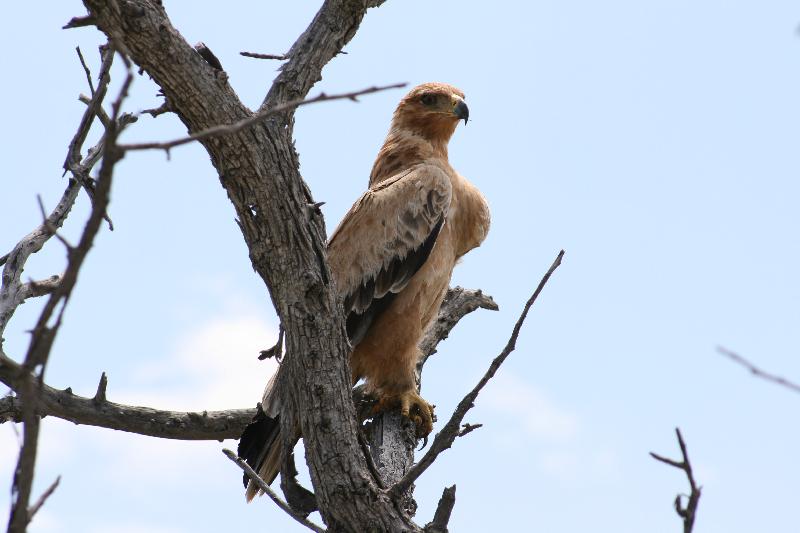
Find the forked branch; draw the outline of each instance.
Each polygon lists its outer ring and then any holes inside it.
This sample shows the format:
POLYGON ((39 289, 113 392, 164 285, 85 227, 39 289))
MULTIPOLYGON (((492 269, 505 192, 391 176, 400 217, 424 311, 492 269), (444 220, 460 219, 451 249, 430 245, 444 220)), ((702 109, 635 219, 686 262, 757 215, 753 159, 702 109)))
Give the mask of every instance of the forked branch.
MULTIPOLYGON (((25 531, 32 515, 29 504, 37 454, 40 420, 38 409, 43 383, 43 377, 53 343, 62 322, 62 318, 80 270, 106 215, 114 166, 123 154, 114 149, 119 129, 118 124, 119 110, 133 77, 130 69, 118 96, 112 106, 113 112, 107 129, 103 149, 103 160, 96 184, 92 188, 92 208, 79 242, 75 247, 69 249, 67 267, 60 282, 47 300, 34 328, 24 362, 19 366, 10 365, 7 357, 0 350, 0 369, 7 371, 10 367, 18 381, 15 391, 21 403, 23 427, 23 442, 17 462, 12 487, 12 502, 8 530, 12 533, 21 533, 25 531)), ((80 157, 80 149, 90 128, 85 123, 93 120, 96 113, 95 106, 101 105, 103 93, 98 89, 95 93, 95 103, 89 106, 77 133, 70 146, 66 167, 71 170, 69 163, 80 157)), ((9 262, 5 268, 22 268, 9 262)), ((111 65, 106 55, 102 63, 111 65)), ((47 228, 52 236, 54 230, 47 228)), ((22 274, 20 269, 15 275, 22 274)))
POLYGON ((328 95, 323 93, 311 98, 295 100, 268 108, 232 124, 214 126, 190 135, 169 141, 163 142, 152 142, 129 144, 120 144, 119 148, 124 151, 129 151, 155 149, 163 150, 168 153, 174 147, 222 135, 227 135, 239 132, 271 116, 288 111, 292 111, 301 106, 326 101, 345 99, 356 101, 359 96, 370 94, 386 90, 405 87, 405 82, 383 86, 375 86, 360 90, 344 93, 328 95))
POLYGON ((474 405, 475 400, 482 389, 495 374, 507 357, 515 348, 520 331, 529 311, 553 273, 561 263, 564 253, 562 249, 541 280, 535 291, 525 305, 521 314, 514 327, 511 335, 506 345, 499 355, 493 360, 485 374, 478 383, 459 403, 451 418, 437 434, 431 446, 418 463, 414 465, 404 477, 389 490, 394 497, 400 497, 435 460, 439 454, 450 447, 459 434, 462 422, 466 414, 474 405))
POLYGON ((682 460, 678 461, 667 458, 652 452, 649 453, 654 459, 683 471, 687 477, 690 487, 690 494, 687 496, 679 493, 674 500, 674 507, 676 512, 683 520, 683 526, 684 533, 691 533, 693 529, 698 505, 701 493, 701 488, 696 483, 693 473, 686 446, 679 428, 675 428, 679 445, 682 455, 682 460), (684 506, 682 500, 684 496, 688 498, 687 504, 684 506))

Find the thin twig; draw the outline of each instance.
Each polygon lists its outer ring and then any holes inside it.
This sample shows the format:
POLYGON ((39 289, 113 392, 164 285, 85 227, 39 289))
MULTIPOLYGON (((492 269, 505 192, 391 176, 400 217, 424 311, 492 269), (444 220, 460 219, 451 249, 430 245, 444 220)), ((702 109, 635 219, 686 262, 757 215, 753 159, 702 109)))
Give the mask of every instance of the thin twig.
MULTIPOLYGON (((118 132, 117 121, 122 101, 133 78, 129 68, 127 77, 113 106, 112 119, 106 132, 106 141, 103 148, 103 161, 99 172, 92 209, 78 245, 68 253, 68 262, 62 281, 46 302, 32 333, 30 344, 23 365, 24 377, 16 391, 21 401, 24 439, 17 463, 12 488, 12 504, 8 530, 12 533, 22 533, 26 530, 29 518, 28 509, 36 461, 40 421, 37 411, 42 389, 44 373, 55 337, 62 323, 63 315, 79 272, 101 226, 108 204, 114 166, 123 153, 115 149, 118 132), (32 375, 37 368, 38 375, 32 375)), ((71 144, 67 163, 77 160, 82 143, 88 130, 88 125, 84 131, 80 131, 71 144)), ((97 89, 96 98, 104 91, 97 89)), ((95 105, 101 105, 98 97, 95 105)))
MULTIPOLYGON (((79 57, 89 80, 92 96, 87 102, 87 106, 75 135, 69 145, 67 155, 63 167, 65 171, 70 171, 86 192, 94 205, 94 184, 89 176, 89 172, 98 159, 101 152, 97 147, 90 149, 82 162, 80 152, 96 116, 107 130, 111 127, 110 121, 102 107, 102 103, 105 97, 110 79, 110 71, 115 54, 114 49, 108 44, 101 47, 101 67, 98 76, 98 86, 96 90, 92 86, 90 72, 80 52, 79 57)), ((116 125, 118 134, 127 124, 137 121, 136 117, 129 115, 122 116, 116 125)), ((113 231, 113 223, 107 213, 103 216, 109 225, 109 229, 113 231)), ((102 146, 105 141, 105 134, 98 144, 102 146)))
POLYGON ((37 201, 43 221, 43 225, 46 229, 49 232, 59 240, 65 247, 68 251, 72 251, 74 247, 70 242, 59 233, 57 228, 49 224, 48 218, 41 195, 37 195, 37 201))
POLYGON ((675 429, 682 455, 682 461, 677 461, 664 457, 650 451, 650 454, 653 458, 661 462, 684 471, 689 482, 691 491, 688 497, 688 501, 685 507, 682 504, 682 494, 677 495, 674 502, 674 507, 677 514, 683 519, 684 533, 692 533, 702 488, 697 485, 693 475, 692 467, 690 463, 686 446, 679 428, 675 429))
POLYGON ((357 97, 390 89, 405 87, 406 83, 400 83, 384 86, 376 86, 353 92, 329 95, 322 93, 313 98, 296 100, 270 108, 239 121, 228 125, 217 125, 188 136, 165 142, 153 142, 129 144, 121 144, 117 147, 123 151, 158 149, 163 150, 168 153, 174 147, 222 135, 233 134, 253 125, 267 117, 302 106, 320 102, 344 99, 357 101, 357 97))
POLYGON ((102 371, 101 377, 99 381, 97 390, 95 395, 92 400, 97 405, 101 404, 107 401, 106 397, 108 381, 106 373, 102 371))
MULTIPOLYGON (((98 107, 96 111, 96 116, 101 122, 104 127, 108 127, 110 119, 105 111, 102 107, 98 107)), ((90 105, 92 102, 92 97, 82 94, 78 95, 78 100, 86 105, 90 105)))
POLYGON ((394 497, 400 497, 435 460, 439 454, 450 447, 459 433, 459 429, 465 415, 472 408, 477 397, 482 389, 494 375, 504 361, 515 348, 517 339, 528 312, 536 300, 554 271, 558 268, 564 255, 564 250, 561 250, 541 280, 535 291, 526 303, 520 316, 505 347, 497 357, 493 360, 485 374, 478 383, 459 403, 453 414, 441 431, 437 433, 431 446, 423 457, 410 469, 406 475, 389 490, 394 497))
POLYGON ((168 102, 165 100, 161 105, 155 108, 151 108, 142 110, 139 114, 144 114, 146 113, 151 115, 151 117, 155 118, 161 115, 172 111, 172 109, 168 102))
POLYGON ((110 46, 106 45, 101 52, 102 58, 100 72, 98 76, 100 81, 97 88, 94 92, 91 100, 81 119, 78 129, 69 144, 66 158, 63 167, 65 171, 71 171, 75 174, 77 179, 81 180, 83 176, 73 170, 81 161, 80 151, 85 141, 91 127, 93 120, 102 104, 102 102, 105 97, 110 79, 110 71, 113 61, 115 55, 114 51, 110 46))
POLYGON ((754 365, 749 361, 738 354, 718 345, 717 351, 735 362, 743 366, 747 369, 754 375, 765 380, 769 381, 799 393, 800 393, 800 385, 797 384, 782 377, 764 371, 754 365))
POLYGON ((90 90, 92 96, 96 95, 95 94, 95 88, 91 76, 91 71, 87 65, 83 55, 79 46, 76 46, 76 51, 82 66, 86 75, 87 80, 90 90))
POLYGON ((228 449, 221 450, 227 457, 241 468, 250 479, 258 485, 261 490, 265 493, 285 512, 301 524, 315 532, 324 533, 325 529, 315 524, 306 518, 296 512, 272 490, 268 484, 242 459, 232 451, 228 449))
POLYGON ((88 26, 96 24, 96 19, 92 16, 84 16, 80 17, 73 17, 67 24, 62 27, 62 29, 70 29, 88 26))
POLYGON ((240 55, 247 57, 259 59, 276 60, 287 60, 288 56, 284 54, 267 54, 242 51, 240 55))
POLYGON ((479 428, 483 427, 483 424, 479 423, 477 424, 473 424, 465 423, 459 431, 457 435, 458 437, 462 437, 479 428))
POLYGON ((29 510, 29 514, 28 521, 30 522, 34 516, 44 504, 48 498, 52 495, 58 486, 62 477, 59 475, 55 480, 42 494, 38 500, 33 504, 29 510))

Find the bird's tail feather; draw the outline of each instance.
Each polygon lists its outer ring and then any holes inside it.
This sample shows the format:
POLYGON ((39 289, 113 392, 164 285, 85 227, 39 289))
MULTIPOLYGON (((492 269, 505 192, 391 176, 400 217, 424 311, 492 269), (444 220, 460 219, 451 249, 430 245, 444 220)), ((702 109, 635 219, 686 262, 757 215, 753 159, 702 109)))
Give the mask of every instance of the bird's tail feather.
MULTIPOLYGON (((281 439, 279 415, 273 392, 274 376, 267 385, 261 407, 251 423, 246 427, 240 439, 238 447, 238 455, 244 459, 259 475, 268 484, 272 483, 280 470, 281 458, 281 439)), ((246 498, 248 502, 261 492, 257 484, 248 478, 245 473, 243 479, 246 490, 246 498)))

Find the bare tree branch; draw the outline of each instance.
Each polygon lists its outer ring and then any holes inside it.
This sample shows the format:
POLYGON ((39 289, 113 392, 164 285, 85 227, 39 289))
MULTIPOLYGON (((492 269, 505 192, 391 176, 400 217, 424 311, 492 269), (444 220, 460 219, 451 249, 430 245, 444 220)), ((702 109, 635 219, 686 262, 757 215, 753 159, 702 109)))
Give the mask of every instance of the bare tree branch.
MULTIPOLYGON (((58 390, 43 383, 37 409, 38 416, 54 416, 81 425, 88 425, 161 438, 184 440, 218 440, 238 438, 243 430, 256 414, 256 408, 190 412, 162 410, 146 407, 125 405, 105 400, 100 401, 74 394, 71 389, 58 390)), ((31 374, 25 375, 21 365, 0 354, 0 380, 15 391, 22 386, 22 381, 35 379, 31 374)), ((0 423, 7 421, 19 422, 22 418, 22 406, 19 397, 7 396, 0 400, 0 423)))
POLYGON ((110 71, 114 57, 114 50, 107 45, 101 49, 102 61, 99 76, 99 83, 96 91, 91 83, 91 76, 80 52, 79 57, 83 66, 87 71, 87 76, 92 93, 92 97, 82 117, 77 130, 69 144, 63 167, 65 171, 72 171, 79 181, 85 177, 85 173, 78 168, 81 160, 80 151, 91 128, 94 119, 102 105, 110 80, 110 71))
POLYGON ((105 372, 103 372, 99 381, 97 390, 95 395, 92 399, 92 402, 96 404, 101 404, 107 401, 106 398, 107 389, 108 381, 107 376, 105 372))
MULTIPOLYGON (((76 179, 70 180, 59 202, 49 215, 43 215, 43 222, 29 234, 21 239, 11 252, 5 255, 0 263, 5 265, 0 286, 0 348, 2 348, 2 334, 18 306, 28 297, 50 294, 57 288, 56 280, 52 277, 41 282, 22 283, 21 276, 29 257, 42 249, 45 243, 54 235, 60 238, 57 232, 68 216, 79 192, 81 181, 91 197, 94 193, 94 185, 88 176, 89 172, 100 159, 105 141, 105 134, 94 147, 90 148, 85 158, 79 161, 80 151, 91 126, 94 117, 103 115, 102 102, 110 79, 108 73, 114 55, 106 48, 102 48, 103 63, 100 75, 101 83, 91 99, 86 100, 88 105, 81 119, 76 133, 70 142, 65 166, 71 170, 76 179)), ((118 128, 123 128, 132 119, 120 117, 118 128)), ((69 243, 65 243, 68 249, 73 248, 69 243)), ((61 284, 63 278, 61 276, 57 283, 61 284)))
MULTIPOLYGON (((374 484, 358 445, 347 363, 349 347, 345 334, 344 320, 325 257, 325 231, 323 218, 306 207, 315 202, 300 174, 293 139, 293 109, 289 109, 246 131, 201 140, 236 211, 253 267, 266 283, 285 331, 286 354, 276 379, 276 392, 281 398, 281 420, 296 419, 306 440, 306 460, 324 522, 334 530, 422 530, 394 507, 393 501, 374 484), (324 431, 325 439, 313 438, 324 431), (304 409, 289 411, 299 404, 304 409)), ((100 29, 116 41, 123 42, 132 59, 162 88, 164 95, 190 132, 198 132, 222 124, 233 124, 253 116, 219 72, 206 63, 171 24, 161 3, 154 0, 130 0, 115 7, 109 0, 83 0, 100 29), (125 11, 137 10, 136 25, 131 25, 125 11)), ((305 98, 328 61, 352 38, 368 8, 376 0, 326 0, 305 32, 299 38, 265 100, 262 110, 305 98)))
POLYGON ((44 504, 48 498, 52 495, 58 486, 61 480, 61 476, 57 476, 54 482, 45 490, 37 501, 33 504, 29 510, 29 514, 28 521, 30 522, 38 511, 44 504))
POLYGON ((79 46, 78 45, 75 49, 85 73, 92 97, 95 95, 95 88, 91 76, 91 71, 87 65, 83 55, 79 46))
MULTIPOLYGON (((400 415, 399 409, 378 414, 368 425, 366 436, 369 440, 369 452, 368 463, 375 463, 381 482, 390 485, 396 483, 407 473, 414 463, 414 452, 419 443, 414 424, 400 415)), ((491 297, 480 290, 465 289, 457 286, 449 289, 441 305, 436 319, 427 330, 420 344, 421 357, 416 366, 418 388, 421 386, 421 374, 423 366, 430 356, 435 353, 439 342, 447 338, 453 327, 466 315, 478 309, 498 310, 498 306, 491 297)), ((360 419, 364 420, 372 416, 373 399, 363 396, 362 391, 358 390, 355 394, 360 419)), ((417 505, 413 498, 411 485, 399 502, 399 506, 411 515, 415 513, 417 505)))
POLYGON ((447 527, 455 502, 456 484, 444 489, 436 510, 432 521, 425 526, 425 533, 448 533, 447 527))
POLYGON ((241 468, 249 478, 255 482, 263 492, 269 496, 279 507, 298 522, 313 531, 320 533, 324 533, 325 529, 315 524, 303 516, 297 513, 271 489, 271 487, 262 479, 258 475, 246 462, 229 449, 223 449, 222 451, 227 457, 241 468))
POLYGON ((84 16, 82 17, 74 17, 66 24, 61 29, 70 29, 89 26, 97 24, 93 16, 84 16))
MULTIPOLYGON (((61 390, 42 383, 37 413, 41 416, 54 416, 79 425, 88 425, 160 438, 179 440, 218 440, 238 438, 243 430, 256 414, 256 408, 244 408, 214 411, 201 411, 187 412, 128 405, 108 401, 105 397, 107 385, 101 378, 97 392, 102 392, 100 402, 96 392, 94 397, 85 397, 74 394, 71 388, 61 390)), ((481 307, 476 303, 492 301, 490 297, 477 291, 456 287, 449 290, 438 316, 436 324, 449 324, 451 328, 468 313, 481 307)), ((32 379, 32 375, 26 378, 22 366, 0 353, 0 381, 13 390, 21 386, 21 379, 32 379)), ((0 423, 8 421, 22 422, 22 408, 19 398, 7 396, 0 399, 0 423)), ((431 328, 423 343, 430 351, 449 334, 450 328, 431 328), (432 332, 443 337, 435 338, 432 332)), ((480 425, 467 425, 460 431, 464 434, 480 425)), ((374 473, 379 472, 373 463, 374 473)), ((362 439, 362 450, 366 444, 362 439)), ((402 468, 401 475, 408 469, 402 468)), ((370 455, 368 463, 373 461, 370 455)), ((370 410, 369 403, 365 409, 370 410)))
POLYGON ((276 60, 287 60, 288 56, 285 54, 267 54, 242 51, 240 55, 247 57, 259 59, 276 60))
POLYGON ((22 409, 18 399, 10 393, 0 398, 0 423, 9 421, 11 422, 18 423, 22 421, 22 409))
POLYGON ((485 294, 480 290, 470 290, 457 286, 449 289, 442 302, 437 318, 427 331, 420 344, 420 351, 422 356, 417 364, 417 371, 418 381, 423 367, 429 357, 435 354, 438 343, 447 338, 450 332, 463 317, 479 308, 489 310, 496 311, 500 309, 491 296, 485 294))
POLYGON ((548 270, 543 277, 533 294, 527 302, 513 329, 512 333, 505 347, 501 352, 492 362, 488 370, 478 383, 460 402, 450 419, 441 430, 437 433, 431 446, 418 463, 414 465, 406 475, 389 490, 394 497, 400 497, 435 460, 439 454, 450 447, 459 434, 459 429, 466 413, 472 408, 477 397, 482 389, 494 375, 506 358, 515 348, 516 342, 523 324, 530 308, 536 300, 554 271, 559 267, 565 251, 561 250, 548 270))
POLYGON ((329 95, 322 93, 312 98, 295 100, 266 109, 232 124, 214 126, 203 130, 194 134, 170 141, 164 142, 151 142, 119 145, 120 149, 126 151, 160 149, 168 152, 174 147, 222 135, 227 135, 239 132, 271 116, 302 106, 320 102, 344 99, 357 101, 357 97, 385 90, 406 87, 406 82, 383 86, 375 86, 360 90, 344 93, 329 95))
POLYGON ((743 366, 755 376, 784 387, 795 392, 800 393, 800 385, 786 379, 780 376, 769 373, 762 370, 740 355, 723 347, 720 346, 716 348, 719 353, 727 357, 733 361, 743 366))
POLYGON ((59 202, 48 217, 37 228, 21 239, 9 254, 2 275, 2 285, 0 285, 0 349, 2 345, 2 336, 9 321, 20 304, 27 298, 31 296, 31 288, 22 283, 21 278, 26 262, 31 255, 41 250, 44 245, 54 234, 53 229, 61 227, 69 213, 79 192, 80 188, 76 181, 70 180, 59 202))
MULTIPOLYGON (((23 431, 24 439, 16 466, 12 488, 12 505, 8 528, 10 533, 21 533, 26 530, 30 515, 28 506, 33 480, 37 451, 40 420, 37 411, 44 373, 53 342, 62 322, 63 314, 76 281, 78 273, 91 247, 106 213, 114 166, 123 154, 114 148, 118 132, 117 123, 120 105, 134 76, 129 72, 118 97, 113 106, 112 119, 106 132, 106 140, 103 150, 103 160, 96 185, 92 210, 78 245, 69 251, 68 263, 61 282, 47 301, 33 330, 30 344, 22 368, 24 377, 16 391, 22 406, 23 431), (38 368, 38 376, 29 375, 38 368)), ((72 156, 68 156, 68 163, 74 157, 80 158, 79 151, 89 128, 82 126, 70 146, 72 156)), ((99 88, 95 96, 102 94, 99 88)))
MULTIPOLYGON (((358 444, 346 362, 349 348, 345 335, 344 321, 325 258, 325 234, 323 218, 308 206, 316 203, 298 171, 298 161, 293 142, 294 101, 303 100, 320 77, 322 68, 352 39, 368 7, 381 4, 381 0, 326 0, 307 30, 296 41, 287 54, 287 59, 258 112, 286 105, 290 107, 249 130, 201 139, 235 210, 254 268, 266 283, 285 331, 286 354, 276 382, 281 405, 281 424, 290 419, 306 437, 306 459, 324 522, 333 530, 421 531, 407 516, 393 508, 395 501, 375 485, 358 444)), ((97 26, 162 88, 164 95, 190 132, 200 132, 224 124, 235 124, 255 116, 242 103, 228 82, 190 47, 171 24, 161 2, 154 0, 83 0, 97 26), (136 14, 136 24, 130 24, 130 13, 136 14)))
POLYGON ((56 290, 61 282, 62 276, 58 275, 53 275, 45 279, 37 281, 32 280, 21 286, 22 300, 24 300, 33 297, 38 297, 50 294, 56 290))
POLYGON ((667 458, 651 452, 650 455, 655 459, 661 462, 684 471, 689 482, 691 491, 688 497, 688 501, 685 507, 682 504, 682 494, 678 494, 675 499, 674 504, 675 511, 683 519, 684 533, 691 533, 693 529, 698 505, 701 494, 701 487, 697 486, 693 474, 692 467, 689 460, 686 446, 679 428, 675 429, 682 455, 682 461, 678 461, 667 458))

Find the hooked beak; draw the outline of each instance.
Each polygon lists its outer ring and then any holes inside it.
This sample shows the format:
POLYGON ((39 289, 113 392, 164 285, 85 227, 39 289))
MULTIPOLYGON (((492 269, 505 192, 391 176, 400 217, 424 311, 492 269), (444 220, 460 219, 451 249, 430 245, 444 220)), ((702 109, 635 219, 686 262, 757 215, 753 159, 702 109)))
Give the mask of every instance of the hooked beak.
POLYGON ((459 98, 454 104, 453 108, 453 112, 455 116, 459 119, 463 119, 466 126, 469 116, 469 111, 468 107, 464 101, 459 98))

